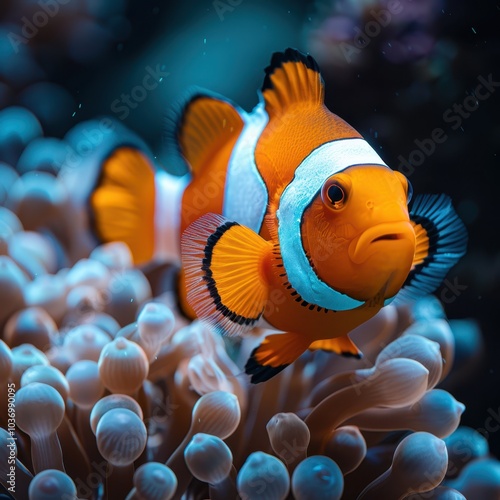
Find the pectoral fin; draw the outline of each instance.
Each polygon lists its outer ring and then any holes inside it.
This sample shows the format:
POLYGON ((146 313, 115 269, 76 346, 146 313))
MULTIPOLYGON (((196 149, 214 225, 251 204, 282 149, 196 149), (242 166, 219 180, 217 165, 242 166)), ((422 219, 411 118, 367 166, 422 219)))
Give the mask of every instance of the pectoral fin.
POLYGON ((228 334, 240 334, 254 326, 261 317, 268 299, 268 288, 264 271, 267 261, 271 256, 273 245, 248 228, 215 214, 206 214, 189 226, 183 234, 181 239, 182 253, 182 263, 184 268, 188 302, 199 318, 204 319, 228 334))
POLYGON ((396 301, 412 300, 420 296, 431 293, 438 288, 448 272, 458 261, 465 254, 467 242, 467 233, 464 225, 454 210, 449 197, 445 195, 423 195, 417 197, 412 205, 410 212, 410 220, 414 227, 416 239, 416 250, 412 268, 401 290, 396 296, 396 301))

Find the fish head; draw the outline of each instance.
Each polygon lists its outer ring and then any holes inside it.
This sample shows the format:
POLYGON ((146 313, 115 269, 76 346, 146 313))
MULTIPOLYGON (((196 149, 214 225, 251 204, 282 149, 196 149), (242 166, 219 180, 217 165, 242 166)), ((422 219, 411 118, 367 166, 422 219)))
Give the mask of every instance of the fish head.
POLYGON ((385 299, 394 296, 404 284, 412 266, 416 244, 415 233, 409 217, 408 204, 411 194, 411 185, 404 175, 384 166, 359 165, 350 167, 327 178, 308 208, 304 211, 301 224, 302 243, 311 265, 318 277, 332 288, 357 300, 368 300, 384 289, 385 299))

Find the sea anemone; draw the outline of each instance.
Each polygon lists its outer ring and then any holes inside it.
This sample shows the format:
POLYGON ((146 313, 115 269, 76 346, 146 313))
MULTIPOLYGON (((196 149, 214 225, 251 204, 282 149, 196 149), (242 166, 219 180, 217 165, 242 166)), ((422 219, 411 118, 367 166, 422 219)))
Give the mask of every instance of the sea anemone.
MULTIPOLYGON (((322 352, 307 352, 280 374, 263 384, 251 385, 241 367, 264 331, 237 341, 222 337, 201 321, 190 322, 181 315, 161 275, 165 267, 133 268, 129 247, 119 242, 98 247, 83 259, 74 259, 71 267, 61 264, 72 260, 55 238, 44 236, 36 269, 23 257, 23 248, 9 243, 26 233, 14 212, 1 210, 5 255, 0 256, 0 320, 3 330, 0 346, 0 382, 3 387, 2 441, 14 443, 12 458, 16 474, 15 498, 54 498, 58 495, 91 499, 112 498, 142 499, 195 498, 316 498, 320 499, 357 498, 497 498, 500 493, 500 463, 489 456, 487 442, 479 433, 459 425, 464 406, 439 384, 454 377, 455 336, 437 299, 428 296, 412 304, 389 305, 351 334, 365 355, 362 360, 346 359, 322 352)), ((16 206, 27 206, 21 194, 16 206)), ((9 491, 9 482, 2 480, 3 491, 9 491)), ((9 448, 2 446, 7 460, 9 448)), ((24 211, 21 219, 30 220, 24 211)))

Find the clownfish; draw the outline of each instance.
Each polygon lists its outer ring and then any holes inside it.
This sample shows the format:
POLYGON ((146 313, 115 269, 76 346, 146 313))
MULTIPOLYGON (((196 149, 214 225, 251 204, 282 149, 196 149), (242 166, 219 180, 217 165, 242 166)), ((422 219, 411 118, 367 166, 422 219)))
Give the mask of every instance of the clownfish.
POLYGON ((309 348, 358 357, 362 354, 347 334, 396 298, 406 300, 435 291, 449 270, 465 252, 467 238, 465 229, 446 195, 423 195, 412 200, 412 186, 402 173, 392 170, 354 128, 327 109, 324 103, 324 83, 315 59, 293 49, 274 54, 266 70, 258 104, 249 114, 224 97, 196 88, 168 114, 168 160, 174 169, 190 169, 182 178, 155 167, 154 158, 140 142, 125 139, 113 146, 90 181, 93 185, 86 200, 91 227, 100 242, 123 240, 129 245, 137 265, 156 259, 179 263, 181 269, 178 288, 181 307, 189 315, 207 321, 228 335, 242 335, 260 324, 278 332, 268 335, 253 351, 244 369, 254 383, 265 381, 285 368, 309 348))

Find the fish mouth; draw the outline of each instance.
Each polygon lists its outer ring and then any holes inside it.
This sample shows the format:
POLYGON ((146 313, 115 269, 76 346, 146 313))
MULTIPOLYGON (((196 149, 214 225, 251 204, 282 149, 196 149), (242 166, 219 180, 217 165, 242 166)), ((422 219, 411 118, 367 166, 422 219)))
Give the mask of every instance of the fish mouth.
POLYGON ((350 243, 348 251, 350 259, 356 264, 360 264, 364 262, 371 256, 380 252, 389 252, 393 253, 405 249, 414 251, 415 243, 415 236, 413 228, 410 222, 406 221, 400 222, 382 223, 368 229, 358 236, 350 243))
POLYGON ((372 240, 372 243, 379 241, 390 240, 395 240, 402 239, 404 236, 400 233, 391 233, 377 237, 372 240))

